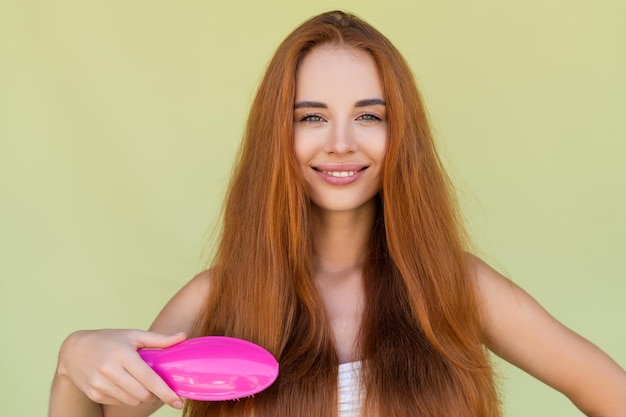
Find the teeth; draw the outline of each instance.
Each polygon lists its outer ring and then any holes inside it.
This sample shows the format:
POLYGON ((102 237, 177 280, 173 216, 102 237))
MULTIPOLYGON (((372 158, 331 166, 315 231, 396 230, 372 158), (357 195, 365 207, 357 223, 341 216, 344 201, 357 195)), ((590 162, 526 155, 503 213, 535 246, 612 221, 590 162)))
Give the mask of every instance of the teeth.
POLYGON ((358 172, 356 171, 323 171, 325 174, 330 175, 334 177, 347 177, 355 175, 358 172))

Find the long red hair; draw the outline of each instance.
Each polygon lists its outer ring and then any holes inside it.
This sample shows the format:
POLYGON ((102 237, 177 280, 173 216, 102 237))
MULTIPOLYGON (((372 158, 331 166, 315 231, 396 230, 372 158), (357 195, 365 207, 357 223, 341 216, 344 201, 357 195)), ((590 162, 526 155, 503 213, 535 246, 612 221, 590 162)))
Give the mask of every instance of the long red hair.
POLYGON ((226 335, 243 338, 264 346, 278 358, 281 374, 272 387, 255 397, 239 401, 215 403, 188 401, 184 415, 191 417, 250 415, 276 417, 310 416, 327 417, 337 416, 337 357, 323 303, 313 281, 310 205, 306 189, 293 154, 293 113, 296 73, 300 62, 311 49, 322 44, 343 45, 361 49, 373 56, 381 76, 388 117, 388 141, 376 216, 363 273, 367 300, 357 346, 362 363, 361 383, 366 393, 363 414, 368 416, 495 417, 501 416, 490 364, 481 341, 480 321, 475 291, 470 280, 462 230, 447 179, 435 149, 426 114, 410 69, 399 52, 380 32, 356 17, 336 10, 312 18, 293 31, 278 48, 267 69, 252 106, 240 153, 224 206, 222 236, 213 262, 211 292, 202 315, 198 319, 195 335, 226 335))

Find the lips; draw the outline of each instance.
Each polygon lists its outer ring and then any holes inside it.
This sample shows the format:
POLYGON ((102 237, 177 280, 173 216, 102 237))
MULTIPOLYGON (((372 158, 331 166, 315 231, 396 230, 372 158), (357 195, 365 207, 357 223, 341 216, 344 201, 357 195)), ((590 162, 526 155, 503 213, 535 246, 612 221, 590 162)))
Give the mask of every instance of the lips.
POLYGON ((321 165, 312 167, 318 176, 326 182, 333 185, 347 185, 352 183, 362 176, 368 167, 368 166, 353 164, 347 165, 321 165))

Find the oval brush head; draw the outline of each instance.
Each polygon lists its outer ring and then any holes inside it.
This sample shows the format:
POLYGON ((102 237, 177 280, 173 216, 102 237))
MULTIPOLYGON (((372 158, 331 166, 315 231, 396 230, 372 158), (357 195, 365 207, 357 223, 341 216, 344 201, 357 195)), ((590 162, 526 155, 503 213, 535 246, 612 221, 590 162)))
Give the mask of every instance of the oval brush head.
POLYGON ((209 336, 189 339, 164 349, 142 349, 137 351, 143 360, 182 398, 206 401, 217 401, 237 399, 253 395, 269 387, 277 379, 279 367, 277 361, 268 351, 257 345, 241 339, 221 336, 209 336))

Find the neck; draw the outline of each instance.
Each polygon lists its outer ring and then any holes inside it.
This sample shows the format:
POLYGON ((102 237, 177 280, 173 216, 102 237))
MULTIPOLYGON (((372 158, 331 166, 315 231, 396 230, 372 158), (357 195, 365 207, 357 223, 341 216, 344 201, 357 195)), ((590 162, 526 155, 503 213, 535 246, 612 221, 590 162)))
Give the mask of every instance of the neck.
POLYGON ((316 207, 312 207, 313 236, 315 251, 315 268, 317 276, 344 274, 361 270, 368 248, 376 210, 376 204, 373 200, 354 210, 329 212, 316 207))

